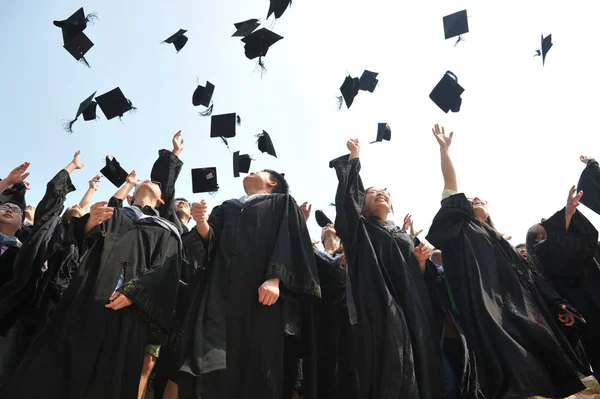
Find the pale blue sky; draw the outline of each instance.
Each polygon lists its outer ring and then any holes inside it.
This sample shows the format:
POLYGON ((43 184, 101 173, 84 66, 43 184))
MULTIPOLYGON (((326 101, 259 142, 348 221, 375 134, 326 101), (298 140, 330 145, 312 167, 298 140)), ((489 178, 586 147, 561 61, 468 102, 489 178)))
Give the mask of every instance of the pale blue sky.
MULTIPOLYGON (((236 138, 230 141, 231 150, 254 155, 253 170, 269 167, 285 172, 298 203, 308 200, 334 217, 333 208, 326 207, 334 198, 336 178, 327 161, 346 152, 345 142, 351 135, 363 141, 363 176, 366 184, 390 188, 398 218, 411 211, 418 226, 426 229, 438 208, 442 184, 437 146, 430 129, 436 121, 455 131, 454 155, 461 189, 489 200, 492 215, 500 229, 520 241, 529 225, 563 207, 570 185, 576 183, 582 167, 576 158, 582 153, 600 156, 597 120, 600 86, 598 77, 597 2, 519 1, 488 2, 460 1, 401 2, 388 0, 296 0, 272 29, 285 38, 271 48, 265 60, 268 72, 261 80, 254 61, 246 60, 240 39, 231 37, 234 22, 266 17, 269 0, 175 1, 43 1, 26 2, 2 2, 1 6, 0 113, 4 125, 2 175, 25 160, 32 162, 28 202, 37 203, 48 181, 80 148, 86 167, 72 176, 78 191, 68 198, 74 204, 85 191, 88 180, 102 168, 105 154, 113 154, 126 170, 137 169, 139 178, 146 178, 160 148, 170 148, 171 135, 182 128, 187 146, 181 157, 185 165, 176 191, 192 201, 206 198, 212 206, 243 194, 242 178, 233 179, 231 155, 219 139, 209 139, 210 118, 199 117, 190 100, 198 79, 215 83, 214 114, 237 112, 243 119, 236 138), (97 89, 99 95, 118 86, 140 111, 118 120, 85 122, 80 118, 71 135, 62 130, 61 121, 73 118, 80 102, 97 89), (86 13, 97 12, 99 20, 85 31, 96 45, 87 55, 91 70, 79 64, 62 48, 61 31, 51 24, 54 19, 65 19, 82 5, 86 13), (454 72, 465 89, 461 113, 446 115, 429 100, 428 94, 447 69, 454 72), (361 91, 350 110, 337 111, 337 94, 347 71, 358 77, 365 68, 379 73, 380 85, 373 94, 361 91), (221 190, 215 198, 191 194, 190 168, 217 166, 221 190), (443 37, 442 16, 467 8, 471 31, 457 47, 443 37), (271 134, 280 159, 259 153, 253 136, 264 129, 271 134), (554 44, 543 69, 540 58, 532 57, 542 34, 553 34, 554 44), (188 30, 189 42, 178 55, 172 46, 160 42, 181 28, 188 30), (378 122, 388 122, 392 129, 392 142, 367 145, 374 139, 378 122)), ((96 199, 107 199, 117 189, 104 179, 96 199)), ((315 238, 319 234, 313 217, 309 227, 315 238)))

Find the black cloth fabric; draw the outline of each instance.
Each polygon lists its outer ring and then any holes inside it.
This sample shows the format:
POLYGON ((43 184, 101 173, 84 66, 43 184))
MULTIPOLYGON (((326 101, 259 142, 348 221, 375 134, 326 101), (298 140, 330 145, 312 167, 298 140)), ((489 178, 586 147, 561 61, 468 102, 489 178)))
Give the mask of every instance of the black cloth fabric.
POLYGON ((319 389, 318 394, 320 398, 349 398, 358 397, 359 385, 354 368, 350 360, 351 344, 351 328, 347 305, 346 282, 346 267, 342 263, 342 255, 338 254, 334 257, 323 251, 315 251, 315 256, 322 292, 322 302, 318 309, 316 320, 318 349, 318 385, 319 389))
POLYGON ((425 282, 414 254, 415 242, 408 233, 395 226, 384 226, 374 219, 361 215, 365 192, 359 173, 361 166, 358 158, 349 161, 346 155, 329 162, 335 168, 339 182, 336 197, 336 230, 343 243, 347 259, 353 298, 356 306, 358 321, 354 330, 359 338, 352 341, 359 343, 351 352, 357 357, 355 361, 360 383, 360 398, 441 398, 443 389, 442 356, 439 341, 440 332, 436 331, 432 306, 425 282))
POLYGON ((475 353, 478 377, 482 393, 488 398, 524 398, 536 395, 548 397, 566 397, 583 389, 577 370, 585 372, 567 340, 553 321, 552 316, 532 281, 529 268, 512 246, 489 227, 473 219, 473 207, 463 194, 456 194, 443 200, 441 209, 434 219, 426 239, 442 251, 445 274, 452 291, 470 349, 475 353))
POLYGON ((27 239, 22 246, 22 250, 15 260, 15 274, 11 282, 0 288, 0 333, 7 331, 19 318, 26 317, 24 324, 30 329, 38 331, 47 321, 49 310, 54 308, 60 297, 59 287, 69 284, 71 270, 77 263, 78 253, 72 254, 72 240, 67 239, 69 228, 62 220, 60 215, 63 209, 67 194, 75 190, 71 182, 69 174, 64 168, 56 174, 53 179, 49 182, 44 196, 36 208, 35 222, 27 239), (65 250, 70 255, 62 256, 65 250))
POLYGON ((313 397, 311 389, 316 389, 313 373, 316 373, 314 323, 311 317, 311 305, 320 299, 321 292, 311 242, 303 215, 293 198, 288 193, 256 196, 248 201, 230 200, 213 209, 209 219, 211 230, 207 244, 208 285, 195 298, 201 295, 201 304, 186 333, 193 341, 185 352, 190 354, 181 370, 197 377, 226 368, 226 383, 221 392, 221 398, 281 398, 283 386, 284 336, 294 334, 300 343, 304 361, 304 386, 306 399, 313 397), (280 278, 280 298, 273 306, 264 306, 258 302, 258 290, 262 283, 273 278, 280 278))
POLYGON ((576 211, 571 220, 568 231, 566 229, 566 211, 564 208, 542 223, 547 233, 547 239, 535 245, 536 256, 539 261, 541 270, 547 280, 561 297, 566 299, 586 319, 586 324, 583 329, 581 338, 588 358, 597 374, 600 370, 600 268, 595 258, 598 241, 598 232, 588 219, 580 212, 576 211))
POLYGON ((177 210, 174 203, 175 195, 175 186, 182 167, 184 163, 171 151, 164 149, 159 151, 159 155, 152 168, 151 173, 151 180, 159 182, 161 187, 161 197, 165 204, 157 206, 160 216, 174 224, 181 233, 188 231, 187 227, 182 224, 177 217, 177 210))
POLYGON ((577 189, 584 192, 580 202, 582 203, 596 213, 600 215, 600 167, 597 161, 593 159, 591 159, 583 170, 579 180, 577 189))
MULTIPOLYGON (((19 247, 13 247, 11 246, 0 255, 0 293, 5 290, 1 288, 12 281, 15 275, 14 264, 15 266, 15 260, 19 251, 19 247)), ((3 297, 0 301, 0 305, 5 302, 3 297)))
MULTIPOLYGON (((112 217, 85 235, 84 231, 89 215, 78 220, 76 228, 82 255, 76 278, 71 284, 48 324, 31 345, 4 397, 63 399, 129 398, 136 397, 142 368, 145 343, 165 343, 174 312, 181 264, 181 245, 179 237, 152 218, 135 220, 123 209, 116 208, 112 217), (118 290, 132 301, 132 305, 117 311, 104 308, 114 291, 123 271, 125 283, 118 290)), ((151 215, 152 208, 143 209, 151 215)))

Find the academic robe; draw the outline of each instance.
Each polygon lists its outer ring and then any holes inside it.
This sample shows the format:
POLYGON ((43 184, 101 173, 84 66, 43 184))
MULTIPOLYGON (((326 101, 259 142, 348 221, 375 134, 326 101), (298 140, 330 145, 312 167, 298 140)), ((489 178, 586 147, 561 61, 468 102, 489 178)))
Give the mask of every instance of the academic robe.
MULTIPOLYGON (((314 328, 310 312, 310 303, 320 300, 321 292, 311 242, 303 215, 293 198, 288 194, 270 194, 253 197, 246 201, 230 200, 213 209, 208 222, 211 228, 208 243, 208 282, 193 328, 185 333, 193 337, 190 350, 185 351, 190 354, 181 371, 196 377, 199 383, 207 374, 225 372, 224 379, 212 394, 216 397, 238 399, 246 398, 281 399, 283 395, 284 336, 294 334, 303 352, 305 398, 313 398, 316 383, 306 367, 316 362, 314 328), (265 280, 280 278, 280 297, 273 306, 265 306, 259 303, 258 290, 265 280)), ((316 367, 309 368, 314 374, 316 367)))
POLYGON ((566 217, 564 208, 542 223, 547 233, 547 239, 535 245, 535 251, 540 263, 540 267, 547 281, 551 284, 558 294, 568 300, 577 311, 581 313, 586 321, 581 338, 588 358, 596 373, 600 372, 600 269, 595 257, 595 253, 598 242, 598 232, 588 219, 577 210, 571 220, 568 231, 566 231, 566 217))
MULTIPOLYGON (((46 327, 31 345, 5 395, 12 398, 82 399, 119 398, 128 399, 137 397, 145 344, 165 343, 174 312, 181 262, 181 243, 175 228, 168 228, 165 222, 152 217, 136 219, 126 209, 116 208, 112 217, 85 235, 84 228, 89 215, 78 220, 77 227, 82 256, 76 279, 71 284, 46 327), (104 308, 118 283, 121 273, 124 273, 124 284, 117 290, 132 300, 133 304, 117 311, 104 308)), ((144 207, 144 214, 155 216, 153 208, 144 207)))
POLYGON ((443 394, 442 358, 439 337, 441 333, 435 329, 433 310, 428 290, 414 254, 415 241, 408 233, 391 224, 384 226, 375 219, 360 214, 366 193, 359 173, 362 166, 358 158, 349 161, 346 155, 331 161, 330 166, 335 168, 339 182, 335 201, 337 213, 335 224, 337 233, 342 240, 349 266, 350 281, 358 319, 355 331, 359 336, 352 341, 357 345, 352 352, 357 356, 355 365, 358 370, 361 398, 441 398, 443 394))
POLYGON ((558 328, 531 278, 529 269, 524 260, 509 243, 488 227, 474 220, 472 205, 463 194, 457 194, 444 199, 440 210, 434 219, 426 239, 442 252, 445 274, 450 286, 465 332, 468 344, 475 354, 477 371, 481 389, 486 398, 525 398, 536 395, 547 397, 562 398, 582 390, 578 370, 584 373, 585 369, 558 328))
POLYGON ((315 256, 322 292, 322 302, 318 309, 316 320, 319 364, 318 373, 319 398, 343 399, 358 397, 359 385, 349 355, 352 349, 350 340, 351 328, 347 305, 346 290, 346 267, 342 265, 342 255, 338 254, 334 257, 323 251, 315 251, 315 256))

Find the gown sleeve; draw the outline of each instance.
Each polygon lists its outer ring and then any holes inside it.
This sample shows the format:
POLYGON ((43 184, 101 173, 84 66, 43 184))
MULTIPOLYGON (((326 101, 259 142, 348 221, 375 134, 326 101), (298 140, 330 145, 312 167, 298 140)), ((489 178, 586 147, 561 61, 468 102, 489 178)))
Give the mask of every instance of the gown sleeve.
POLYGON ((160 206, 157 209, 162 217, 175 224, 178 230, 182 233, 183 229, 181 223, 176 215, 176 209, 174 204, 175 192, 175 185, 181 170, 183 162, 169 150, 163 149, 159 151, 159 156, 153 166, 151 173, 151 180, 160 182, 161 188, 161 197, 165 204, 160 206))
POLYGON ((185 260, 182 268, 181 279, 188 284, 192 282, 195 274, 200 270, 204 268, 204 264, 206 257, 206 252, 204 240, 202 238, 195 228, 182 235, 182 240, 185 256, 185 260))
POLYGON ((470 221, 473 217, 473 211, 471 203, 467 199, 464 194, 460 193, 448 197, 442 200, 441 207, 434 219, 428 233, 426 240, 442 251, 458 237, 464 225, 470 221))
POLYGON ((63 209, 67 194, 76 190, 72 183, 69 174, 66 170, 63 169, 55 175, 53 179, 48 182, 44 196, 36 208, 34 220, 34 229, 39 226, 45 224, 50 219, 60 214, 63 209))
POLYGON ((362 180, 360 176, 361 165, 359 157, 349 161, 349 155, 345 155, 331 161, 329 166, 335 169, 338 180, 338 185, 335 202, 336 206, 336 215, 335 226, 337 234, 345 244, 346 249, 354 248, 357 239, 356 234, 358 226, 358 222, 361 217, 361 212, 365 197, 365 191, 362 180))
POLYGON ((594 257, 598 241, 598 232, 588 219, 580 212, 577 210, 571 220, 568 231, 565 231, 565 209, 563 208, 547 220, 541 223, 547 233, 547 245, 560 252, 560 257, 572 260, 590 260, 594 257))
POLYGON ((581 199, 581 202, 597 214, 600 214, 600 166, 596 160, 592 159, 588 163, 581 175, 578 184, 578 191, 582 189, 584 193, 581 199))
POLYGON ((321 299, 321 289, 311 241, 303 214, 294 200, 288 193, 282 196, 282 210, 280 223, 276 238, 274 249, 266 269, 265 280, 280 278, 280 288, 282 285, 286 292, 296 296, 305 296, 321 299))
POLYGON ((110 207, 118 208, 122 208, 124 200, 116 198, 114 196, 110 198, 107 206, 110 207))
POLYGON ((215 257, 224 223, 224 210, 223 205, 220 206, 214 207, 209 217, 208 223, 210 227, 209 236, 205 243, 206 254, 208 263, 215 257))

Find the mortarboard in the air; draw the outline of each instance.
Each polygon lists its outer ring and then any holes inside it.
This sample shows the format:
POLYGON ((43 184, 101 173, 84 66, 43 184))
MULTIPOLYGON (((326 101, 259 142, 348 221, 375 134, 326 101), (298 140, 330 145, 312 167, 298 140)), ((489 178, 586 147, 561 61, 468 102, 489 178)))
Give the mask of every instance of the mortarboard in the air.
POLYGON ((236 151, 233 155, 233 163, 234 177, 239 177, 240 173, 248 173, 251 163, 251 157, 247 154, 239 155, 240 151, 236 151))
POLYGON ((552 36, 551 34, 549 35, 544 38, 542 33, 541 53, 542 59, 543 61, 543 65, 545 65, 545 59, 547 54, 551 48, 553 44, 552 43, 552 36))
POLYGON ((281 17, 288 7, 291 6, 292 1, 290 0, 270 0, 270 4, 267 18, 268 18, 274 13, 276 18, 281 18, 281 17))
POLYGON ((212 115, 211 120, 211 130, 210 137, 214 138, 218 137, 231 138, 235 137, 236 133, 237 120, 236 113, 230 113, 228 114, 212 115))
POLYGON ((96 109, 97 103, 93 99, 96 93, 95 91, 94 93, 82 102, 81 102, 75 118, 75 119, 65 123, 64 128, 67 132, 72 132, 72 127, 82 113, 84 121, 96 120, 96 109))
POLYGON ((203 116, 210 116, 212 113, 213 107, 211 103, 211 100, 214 92, 215 86, 211 83, 207 81, 205 87, 198 85, 193 94, 192 99, 192 104, 195 106, 203 105, 208 109, 200 113, 203 116))
POLYGON ((107 119, 110 120, 116 117, 122 117, 124 113, 137 109, 132 105, 131 101, 126 98, 120 88, 118 87, 110 91, 97 97, 96 96, 96 101, 107 119))
POLYGON ((443 17, 443 21, 444 29, 445 39, 447 39, 461 35, 469 32, 468 23, 467 10, 463 10, 443 17))
POLYGON ((254 59, 258 57, 262 58, 267 54, 269 47, 284 38, 266 28, 262 28, 241 39, 245 44, 245 54, 248 59, 254 59))
POLYGON ((125 182, 127 180, 128 174, 120 165, 118 161, 113 156, 107 155, 106 158, 106 163, 105 167, 100 170, 101 174, 105 176, 111 183, 117 187, 121 187, 125 182))
POLYGON ((334 224, 324 213, 322 210, 317 210, 315 213, 315 218, 318 225, 322 228, 328 225, 329 224, 334 224))
POLYGON ((177 52, 178 52, 184 47, 188 40, 187 36, 183 35, 187 32, 187 30, 181 29, 179 31, 162 42, 165 43, 173 44, 177 52))
POLYGON ((447 71, 429 95, 430 99, 441 109, 446 113, 451 110, 453 112, 459 112, 462 102, 461 95, 465 90, 458 83, 456 75, 450 71, 447 71))
POLYGON ((365 70, 361 76, 359 80, 359 90, 368 91, 372 93, 375 89, 378 83, 378 78, 377 80, 378 73, 373 72, 365 70))
POLYGON ((376 140, 371 143, 380 142, 384 140, 389 141, 391 140, 391 129, 387 123, 378 123, 377 136, 376 140))
POLYGON ((89 67, 89 63, 87 61, 84 56, 94 45, 92 41, 82 32, 80 32, 69 41, 70 42, 65 43, 63 47, 78 61, 83 63, 89 67))
POLYGON ((256 30, 260 24, 257 19, 249 19, 249 20, 233 24, 235 25, 236 31, 231 37, 243 37, 247 36, 256 30))
POLYGON ((276 151, 275 151, 273 143, 268 133, 263 130, 262 134, 257 135, 258 139, 257 142, 259 150, 263 153, 267 153, 277 158, 276 151))
POLYGON ((211 167, 207 168, 197 168, 191 170, 192 178, 192 192, 195 193, 214 192, 218 191, 219 187, 217 181, 217 171, 216 167, 211 167))
POLYGON ((86 16, 84 12, 83 7, 78 10, 68 18, 64 20, 58 21, 56 20, 52 23, 57 27, 61 28, 63 37, 63 41, 65 44, 72 40, 75 36, 86 29, 87 23, 97 18, 97 15, 94 13, 89 14, 86 16))
MULTIPOLYGON (((344 101, 349 109, 353 102, 359 90, 360 82, 359 78, 353 78, 347 75, 343 84, 340 88, 341 93, 344 101)), ((339 107, 341 110, 341 98, 338 98, 339 102, 339 107)))

